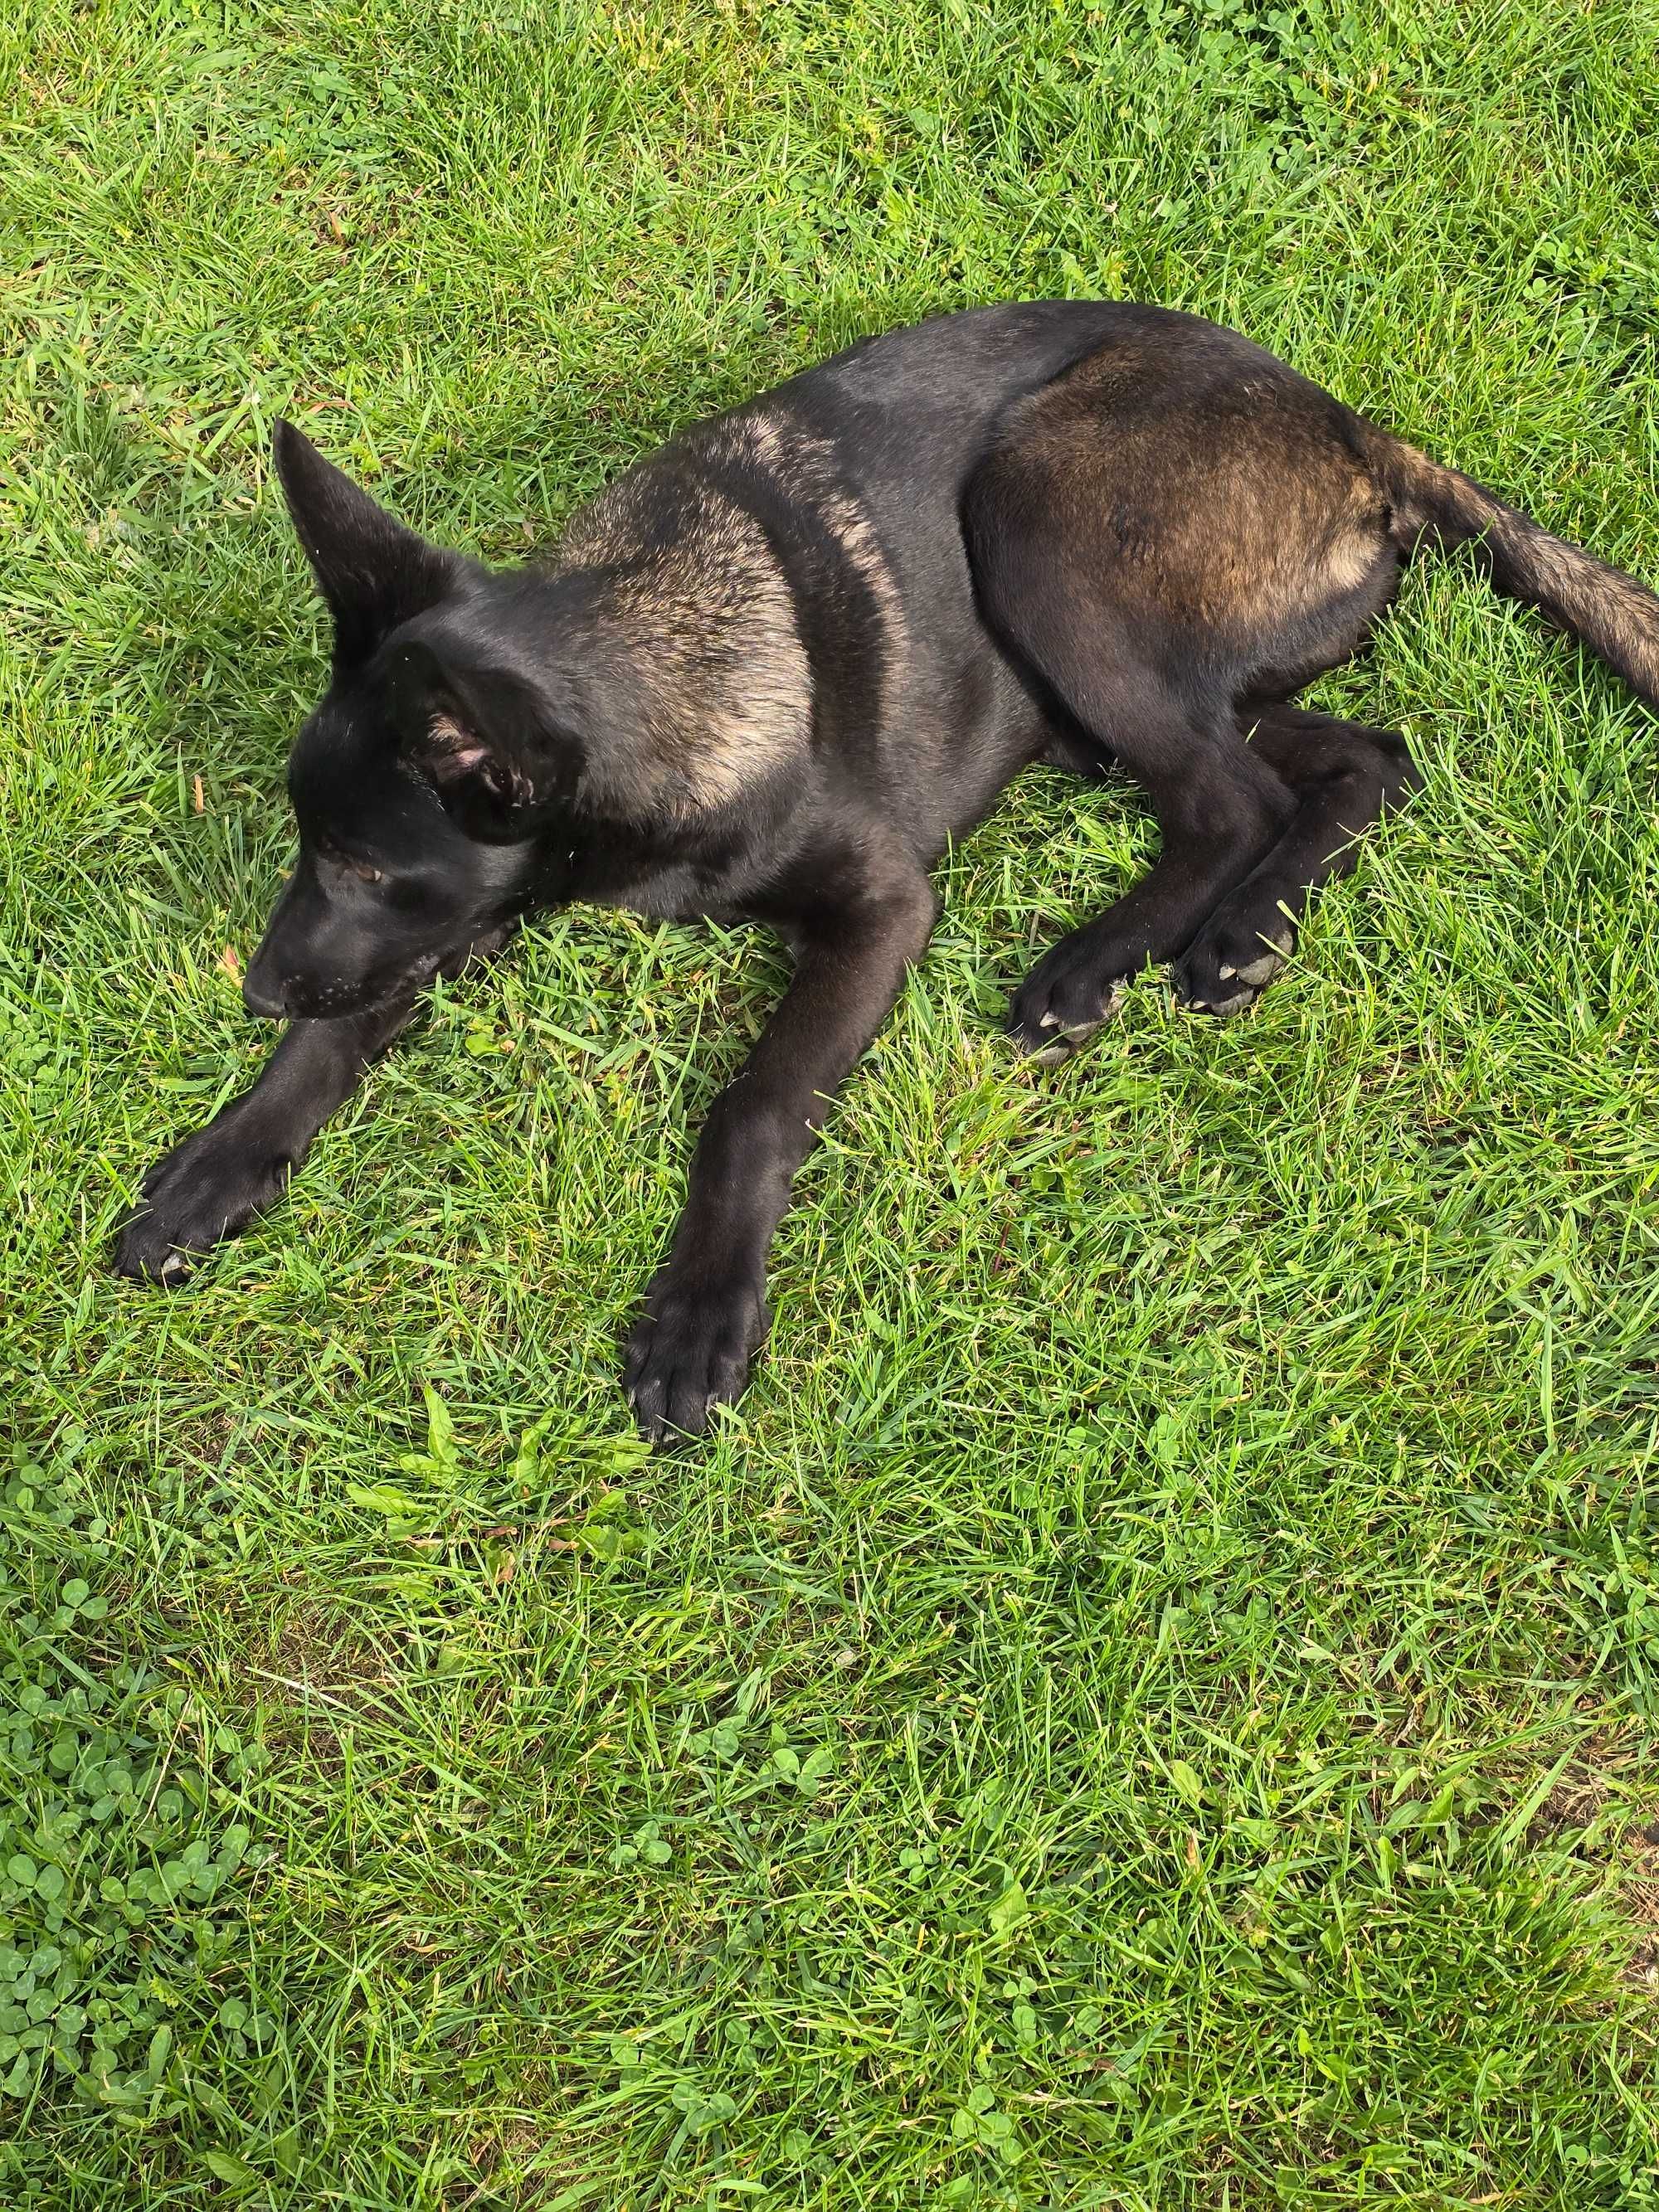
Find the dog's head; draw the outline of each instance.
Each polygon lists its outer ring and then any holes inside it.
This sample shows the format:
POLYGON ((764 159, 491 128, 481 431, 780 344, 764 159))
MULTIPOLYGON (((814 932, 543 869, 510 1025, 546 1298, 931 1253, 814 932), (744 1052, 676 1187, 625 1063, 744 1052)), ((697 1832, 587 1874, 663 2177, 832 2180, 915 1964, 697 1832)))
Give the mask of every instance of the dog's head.
POLYGON ((335 626, 331 682, 292 749, 288 781, 301 838, 298 859, 247 973, 244 995, 252 1012, 319 1018, 369 1011, 409 994, 525 905, 535 879, 538 841, 580 773, 580 746, 558 726, 558 707, 532 653, 531 580, 491 573, 409 531, 320 455, 295 428, 278 424, 274 457, 292 520, 335 626))

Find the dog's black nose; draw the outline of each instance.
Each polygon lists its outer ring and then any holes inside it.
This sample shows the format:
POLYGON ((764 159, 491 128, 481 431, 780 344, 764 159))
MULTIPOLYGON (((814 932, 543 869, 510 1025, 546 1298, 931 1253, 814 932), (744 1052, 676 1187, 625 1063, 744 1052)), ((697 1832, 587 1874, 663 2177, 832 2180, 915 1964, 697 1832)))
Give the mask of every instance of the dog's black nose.
POLYGON ((272 992, 257 975, 256 971, 251 970, 244 977, 242 994, 246 1009, 253 1016, 269 1018, 281 1018, 286 1016, 287 1007, 283 998, 272 992))

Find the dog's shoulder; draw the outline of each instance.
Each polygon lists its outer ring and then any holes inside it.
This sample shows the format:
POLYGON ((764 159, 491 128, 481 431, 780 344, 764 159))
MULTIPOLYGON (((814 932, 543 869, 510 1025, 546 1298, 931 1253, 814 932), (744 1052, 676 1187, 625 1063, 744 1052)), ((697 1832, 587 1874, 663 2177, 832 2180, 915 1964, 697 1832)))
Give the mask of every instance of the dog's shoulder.
POLYGON ((593 723, 588 750, 588 797, 600 804, 687 817, 726 805, 803 763, 810 744, 812 678, 788 566, 766 526, 733 482, 720 440, 688 435, 637 464, 574 515, 555 557, 554 573, 585 580, 593 723))
POLYGON ((554 560, 555 574, 580 576, 604 651, 586 662, 606 671, 600 704, 605 741, 590 750, 592 794, 616 800, 648 790, 653 805, 688 815, 729 805, 772 779, 806 772, 824 695, 848 690, 856 666, 860 720, 868 727, 878 702, 864 695, 902 649, 907 629, 903 595, 890 555, 836 439, 793 403, 787 387, 690 429, 629 469, 573 517, 554 560))

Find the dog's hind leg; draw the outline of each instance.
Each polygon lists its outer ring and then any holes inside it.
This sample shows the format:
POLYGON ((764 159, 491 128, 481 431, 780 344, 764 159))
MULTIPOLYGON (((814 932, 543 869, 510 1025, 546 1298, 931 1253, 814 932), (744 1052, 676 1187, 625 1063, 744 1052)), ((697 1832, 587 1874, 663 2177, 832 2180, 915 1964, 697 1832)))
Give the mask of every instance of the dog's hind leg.
MULTIPOLYGON (((1237 336, 1161 325, 1127 333, 1013 408, 966 489, 963 520, 983 617, 1018 664, 1035 672, 1073 717, 1149 789, 1164 834, 1164 854, 1148 878, 1109 911, 1053 951, 1015 996, 1011 1027, 1026 1048, 1055 1058, 1109 1011, 1116 984, 1147 960, 1174 959, 1291 830, 1303 804, 1269 745, 1247 744, 1236 713, 1241 700, 1284 697, 1353 652, 1394 591, 1401 555, 1387 498, 1346 410, 1237 336)), ((1323 830, 1315 811, 1306 828, 1315 843, 1323 830)))
POLYGON ((1095 669, 1067 664, 1073 653, 1054 641, 1054 663, 1072 681, 1066 697, 1096 726, 1109 730, 1114 750, 1150 792, 1163 835, 1163 851, 1152 870, 1109 908, 1054 946, 1013 995, 1008 1027, 1024 1049, 1049 1062, 1065 1057, 1110 1013, 1124 982, 1149 961, 1160 962, 1177 955, 1227 893, 1246 878, 1290 826, 1297 812, 1296 796, 1265 753, 1244 744, 1230 709, 1195 708, 1147 672, 1113 665, 1106 654, 1095 669))
POLYGON ((1254 730, 1252 748, 1267 760, 1294 791, 1300 803, 1284 835, 1247 877, 1219 902, 1174 967, 1176 990, 1188 1003, 1218 1014, 1237 1013, 1250 1003, 1293 948, 1296 925, 1312 892, 1324 882, 1351 871, 1357 859, 1357 840, 1382 816, 1420 786, 1421 778, 1401 735, 1283 704, 1270 704, 1243 722, 1254 730))

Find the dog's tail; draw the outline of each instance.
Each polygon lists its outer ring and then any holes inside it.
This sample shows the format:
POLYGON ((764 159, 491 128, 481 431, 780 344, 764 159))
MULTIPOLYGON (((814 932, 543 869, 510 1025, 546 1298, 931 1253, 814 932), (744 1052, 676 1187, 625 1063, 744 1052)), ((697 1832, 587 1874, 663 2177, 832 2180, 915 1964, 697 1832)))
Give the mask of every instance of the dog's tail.
POLYGON ((1435 461, 1372 423, 1363 425, 1369 460, 1394 507, 1395 536, 1407 551, 1425 536, 1447 548, 1465 543, 1475 544, 1498 590, 1532 607, 1575 635, 1620 675, 1648 705, 1659 710, 1659 598, 1639 581, 1541 528, 1474 481, 1435 461))

